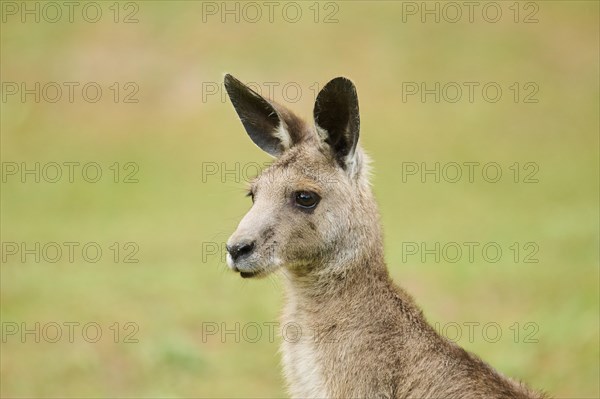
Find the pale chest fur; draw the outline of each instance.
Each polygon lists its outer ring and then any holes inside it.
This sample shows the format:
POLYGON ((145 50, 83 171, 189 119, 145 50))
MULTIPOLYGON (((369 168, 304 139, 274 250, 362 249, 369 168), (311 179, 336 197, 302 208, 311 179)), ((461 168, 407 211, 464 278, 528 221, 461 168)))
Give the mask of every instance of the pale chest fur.
POLYGON ((282 319, 282 340, 281 349, 284 375, 288 386, 288 391, 292 398, 326 398, 330 396, 326 384, 323 367, 322 355, 318 350, 314 333, 296 312, 294 301, 290 301, 285 308, 284 315, 282 319))

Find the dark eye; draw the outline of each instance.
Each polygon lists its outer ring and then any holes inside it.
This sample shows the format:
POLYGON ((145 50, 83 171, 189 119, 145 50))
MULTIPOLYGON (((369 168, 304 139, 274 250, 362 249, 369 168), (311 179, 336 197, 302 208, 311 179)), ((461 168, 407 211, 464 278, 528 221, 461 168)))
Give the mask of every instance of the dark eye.
POLYGON ((250 197, 253 203, 254 201, 254 195, 253 190, 252 192, 251 190, 247 192, 246 197, 250 197))
POLYGON ((320 196, 314 192, 304 191, 300 191, 295 193, 295 201, 296 205, 302 208, 309 209, 316 207, 320 200, 320 196))

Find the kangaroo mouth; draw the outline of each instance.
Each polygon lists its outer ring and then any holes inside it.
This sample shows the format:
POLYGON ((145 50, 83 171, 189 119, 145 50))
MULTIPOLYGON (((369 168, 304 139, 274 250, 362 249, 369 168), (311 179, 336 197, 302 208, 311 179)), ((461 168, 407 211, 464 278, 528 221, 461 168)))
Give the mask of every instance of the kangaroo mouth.
POLYGON ((261 268, 256 269, 256 266, 250 266, 249 268, 255 270, 241 270, 237 264, 227 262, 229 266, 234 272, 239 273, 242 278, 251 278, 263 274, 264 270, 261 268))
MULTIPOLYGON (((263 271, 262 269, 254 270, 241 270, 238 264, 231 260, 230 256, 228 254, 227 259, 227 264, 234 272, 239 273, 242 278, 250 278, 254 277, 258 275, 263 271)), ((250 265, 246 265, 246 268, 254 268, 257 266, 250 265)))
POLYGON ((256 276, 260 274, 262 272, 260 271, 240 271, 240 276, 243 278, 251 278, 256 276))
POLYGON ((262 274, 264 270, 259 270, 245 271, 241 271, 240 269, 240 276, 243 278, 249 278, 256 277, 261 274, 262 274))

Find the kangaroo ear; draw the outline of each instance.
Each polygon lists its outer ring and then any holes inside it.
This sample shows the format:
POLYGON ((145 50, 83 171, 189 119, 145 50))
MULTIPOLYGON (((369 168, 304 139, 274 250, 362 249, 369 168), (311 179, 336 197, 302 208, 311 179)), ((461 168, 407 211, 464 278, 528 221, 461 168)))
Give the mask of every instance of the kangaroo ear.
POLYGON ((356 89, 351 81, 343 77, 338 77, 327 83, 317 96, 314 111, 314 118, 318 133, 331 148, 334 156, 341 166, 346 169, 353 160, 359 136, 360 124, 358 100, 356 89))
POLYGON ((303 130, 301 121, 289 111, 281 106, 270 102, 231 75, 226 74, 224 80, 225 87, 233 105, 242 123, 253 142, 263 150, 273 156, 277 157, 302 139, 303 130))

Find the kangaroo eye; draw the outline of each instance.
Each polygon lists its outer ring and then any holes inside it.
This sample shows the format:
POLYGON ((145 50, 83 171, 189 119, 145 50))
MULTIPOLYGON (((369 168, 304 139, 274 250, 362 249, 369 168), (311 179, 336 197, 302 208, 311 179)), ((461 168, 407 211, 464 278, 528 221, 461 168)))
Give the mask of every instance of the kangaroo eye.
POLYGON ((296 205, 302 208, 309 209, 316 207, 320 200, 320 196, 314 192, 304 191, 300 191, 295 193, 295 201, 296 205))

